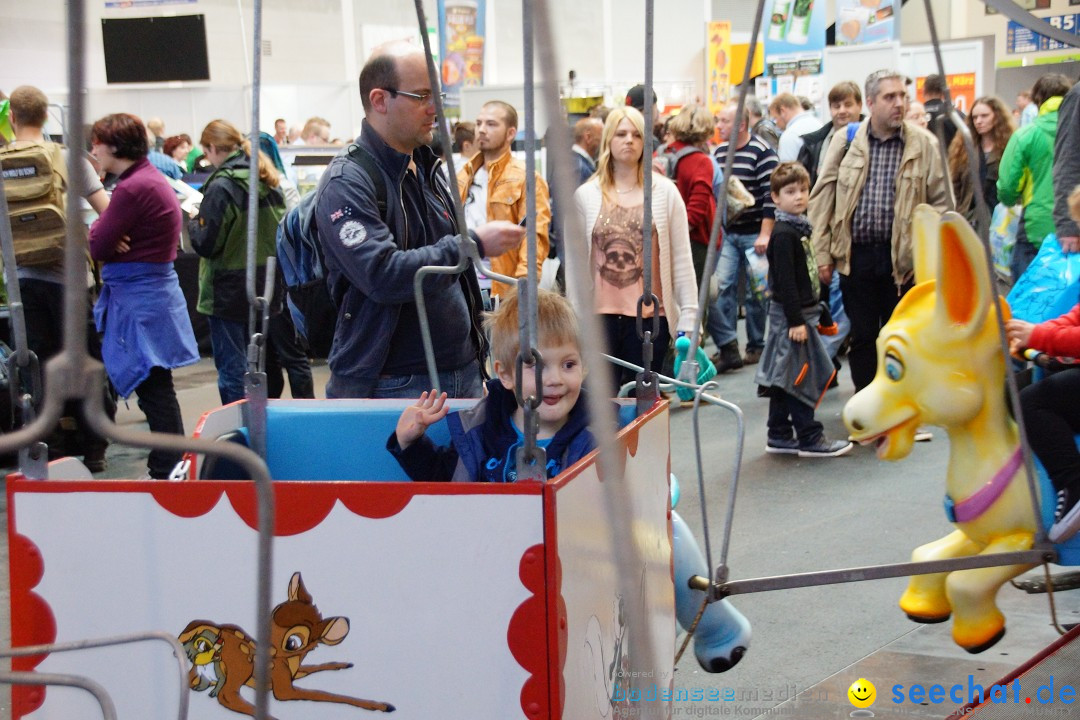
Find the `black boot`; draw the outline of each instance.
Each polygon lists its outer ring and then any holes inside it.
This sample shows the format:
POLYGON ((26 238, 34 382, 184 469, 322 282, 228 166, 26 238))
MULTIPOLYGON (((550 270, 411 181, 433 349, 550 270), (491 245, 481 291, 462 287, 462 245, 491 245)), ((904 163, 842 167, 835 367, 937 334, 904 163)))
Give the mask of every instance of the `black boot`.
POLYGON ((734 340, 721 347, 714 363, 718 373, 723 373, 741 368, 745 365, 742 357, 741 357, 737 340, 734 340))

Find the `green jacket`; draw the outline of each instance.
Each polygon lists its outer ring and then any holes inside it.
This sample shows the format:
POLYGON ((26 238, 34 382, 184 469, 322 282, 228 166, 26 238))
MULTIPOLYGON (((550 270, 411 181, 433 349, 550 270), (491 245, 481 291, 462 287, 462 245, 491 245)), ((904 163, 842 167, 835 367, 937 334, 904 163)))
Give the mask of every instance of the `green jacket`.
POLYGON ((1058 110, 1064 98, 1056 96, 1045 101, 1040 107, 1038 116, 1035 121, 1018 129, 1009 140, 1000 162, 997 186, 999 202, 1008 206, 1020 203, 1024 207, 1022 222, 1028 240, 1038 248, 1046 235, 1054 232, 1053 209, 1054 203, 1053 170, 1054 149, 1058 122, 1058 110))
MULTIPOLYGON (((245 323, 249 317, 246 292, 247 226, 247 203, 249 176, 248 157, 240 150, 229 157, 211 176, 201 189, 204 195, 199 214, 188 226, 193 248, 200 255, 198 313, 245 323)), ((256 287, 258 294, 263 292, 266 258, 276 255, 276 230, 286 211, 284 197, 280 188, 272 188, 260 181, 257 226, 256 255, 257 262, 256 287)), ((280 312, 280 282, 274 294, 276 301, 270 312, 280 312)))

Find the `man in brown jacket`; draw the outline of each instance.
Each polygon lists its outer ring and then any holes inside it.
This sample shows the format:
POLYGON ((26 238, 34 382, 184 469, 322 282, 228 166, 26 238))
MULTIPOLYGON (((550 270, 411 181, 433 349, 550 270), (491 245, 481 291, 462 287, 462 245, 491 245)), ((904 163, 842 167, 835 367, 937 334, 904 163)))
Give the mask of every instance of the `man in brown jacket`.
MULTIPOLYGON (((480 151, 465 163, 457 177, 468 228, 494 220, 505 220, 519 224, 535 222, 537 235, 536 272, 539 281, 543 261, 549 253, 549 227, 551 218, 548 187, 541 175, 536 172, 536 217, 528 216, 525 162, 512 156, 511 147, 517 131, 518 118, 514 107, 500 101, 490 101, 483 106, 477 118, 475 132, 476 144, 480 151)), ((520 247, 490 259, 490 267, 496 273, 517 278, 526 277, 528 270, 528 243, 521 243, 520 247)), ((499 296, 508 289, 504 283, 491 282, 491 296, 499 296)), ((481 278, 481 287, 488 284, 481 278)))
POLYGON ((849 146, 846 133, 835 133, 809 201, 809 216, 813 229, 813 242, 822 281, 829 284, 834 269, 840 273, 840 287, 851 323, 849 361, 856 391, 871 383, 877 371, 876 337, 902 296, 913 284, 911 217, 915 206, 925 202, 941 212, 951 209, 948 181, 934 136, 904 119, 905 95, 904 76, 892 70, 880 70, 867 77, 865 88, 870 117, 856 132, 849 146))

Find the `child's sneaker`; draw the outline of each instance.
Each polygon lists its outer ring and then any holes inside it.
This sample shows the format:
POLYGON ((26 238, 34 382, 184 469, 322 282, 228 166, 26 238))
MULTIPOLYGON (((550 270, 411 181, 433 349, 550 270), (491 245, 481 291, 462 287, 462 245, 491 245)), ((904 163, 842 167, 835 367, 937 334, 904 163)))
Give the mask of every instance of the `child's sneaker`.
POLYGON ((848 440, 843 440, 829 441, 822 436, 815 444, 805 447, 800 447, 798 451, 798 457, 836 457, 844 455, 848 453, 852 450, 854 443, 848 440))
POLYGON ((1054 523, 1048 531, 1048 539, 1053 543, 1059 543, 1070 539, 1080 528, 1080 494, 1074 489, 1065 488, 1057 491, 1057 504, 1054 519, 1054 523))
POLYGON ((766 452, 774 454, 799 454, 799 445, 797 439, 793 438, 775 438, 769 437, 767 440, 766 452))

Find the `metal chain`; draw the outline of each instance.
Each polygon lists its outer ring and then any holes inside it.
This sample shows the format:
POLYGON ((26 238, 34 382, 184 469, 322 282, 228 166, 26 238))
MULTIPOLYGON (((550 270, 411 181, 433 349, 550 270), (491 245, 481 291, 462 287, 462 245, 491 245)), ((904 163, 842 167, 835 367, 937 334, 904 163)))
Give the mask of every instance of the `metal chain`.
POLYGON ((636 377, 635 397, 638 411, 643 412, 652 406, 659 396, 656 374, 652 370, 655 338, 659 335, 659 300, 653 292, 653 232, 652 196, 653 114, 654 106, 653 95, 654 0, 645 0, 645 63, 643 96, 645 125, 644 129, 642 166, 643 198, 642 244, 643 288, 636 308, 636 325, 638 336, 642 341, 642 371, 636 377), (644 329, 644 310, 647 306, 652 309, 652 331, 644 329))
MULTIPOLYGON (((527 363, 525 354, 520 351, 516 359, 515 372, 515 396, 518 404, 523 410, 525 428, 521 428, 524 438, 523 445, 515 453, 517 481, 530 480, 542 482, 546 481, 546 450, 537 446, 537 437, 539 429, 539 414, 536 409, 540 406, 543 383, 543 359, 538 349, 533 348, 531 352, 531 365, 527 363), (523 390, 523 377, 527 367, 531 367, 534 373, 534 394, 526 397, 523 390)), ((519 294, 519 313, 525 313, 521 306, 519 294)))

